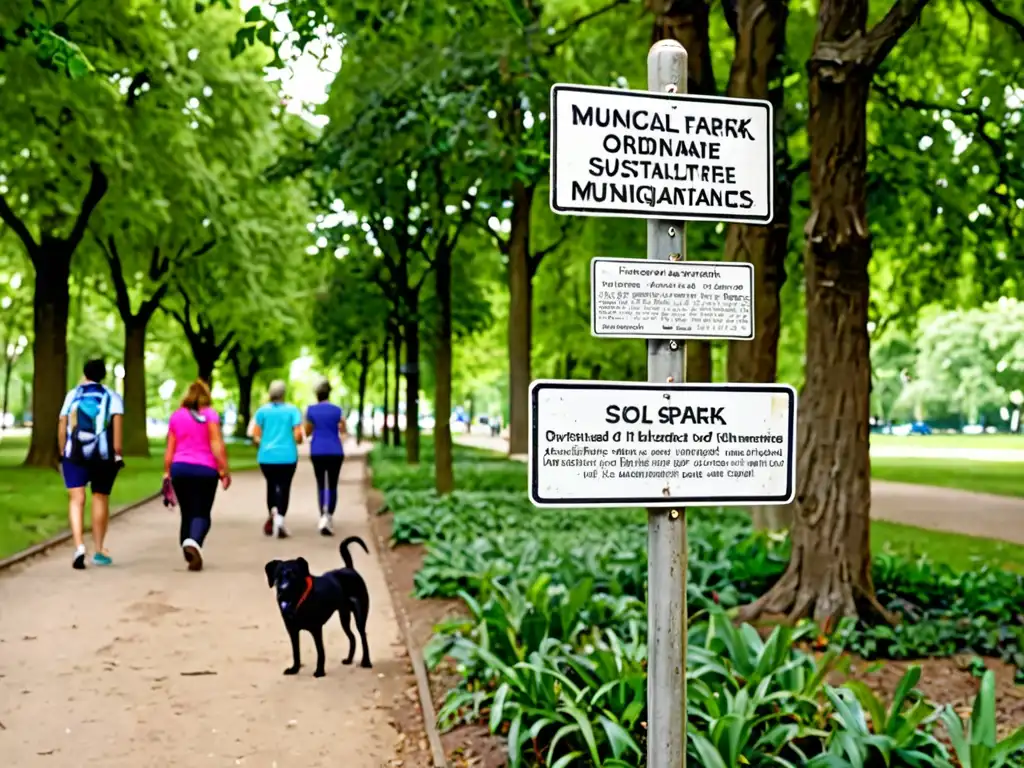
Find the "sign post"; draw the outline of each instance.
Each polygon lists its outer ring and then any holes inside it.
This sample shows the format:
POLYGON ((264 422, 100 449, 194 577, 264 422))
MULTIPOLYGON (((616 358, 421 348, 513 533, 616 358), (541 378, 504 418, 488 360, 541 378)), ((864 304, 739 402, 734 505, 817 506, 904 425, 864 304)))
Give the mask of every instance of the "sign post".
MULTIPOLYGON (((688 561, 685 508, 648 508, 648 575, 647 768, 682 768, 686 761, 686 653, 687 611, 686 592, 688 561)), ((663 40, 653 45, 648 56, 648 90, 657 93, 686 93, 688 56, 682 45, 675 41, 663 40)), ((651 338, 648 343, 648 382, 659 384, 685 381, 685 342, 651 338)), ((647 259, 654 261, 680 261, 686 258, 685 223, 664 219, 647 219, 647 259)))
POLYGON ((558 84, 551 88, 551 154, 550 207, 556 214, 640 218, 647 220, 647 260, 599 258, 592 259, 591 331, 598 338, 645 338, 648 348, 648 382, 534 381, 531 386, 530 499, 537 507, 598 506, 642 506, 648 509, 648 577, 647 768, 684 768, 686 760, 687 503, 782 504, 792 501, 795 485, 795 390, 783 384, 685 384, 685 339, 753 339, 753 267, 749 264, 686 261, 685 222, 693 219, 765 225, 772 221, 774 204, 773 119, 769 101, 687 95, 687 51, 675 40, 663 40, 649 49, 647 91, 558 84))

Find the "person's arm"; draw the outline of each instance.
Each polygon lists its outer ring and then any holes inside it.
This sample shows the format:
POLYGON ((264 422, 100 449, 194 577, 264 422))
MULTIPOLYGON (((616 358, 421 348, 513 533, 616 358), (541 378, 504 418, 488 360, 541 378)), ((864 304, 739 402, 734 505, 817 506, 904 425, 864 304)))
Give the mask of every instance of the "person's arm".
POLYGON ((262 437, 262 428, 259 410, 253 420, 252 431, 252 440, 255 445, 259 445, 262 437))
POLYGON ((304 432, 307 437, 311 437, 314 429, 314 426, 310 418, 309 413, 309 409, 307 409, 303 426, 304 432))
POLYGON ((304 438, 302 426, 302 420, 301 413, 298 408, 295 408, 293 415, 293 432, 295 443, 300 446, 303 442, 304 438))
POLYGON ((66 396, 59 413, 58 428, 58 452, 63 457, 67 439, 67 430, 71 404, 73 401, 75 390, 71 390, 66 396))
POLYGON ((348 435, 347 423, 344 415, 342 415, 339 421, 338 430, 339 428, 339 435, 343 438, 348 435))
POLYGON ((120 459, 123 455, 123 416, 119 413, 112 415, 113 441, 113 448, 116 459, 120 459))
POLYGON ((164 477, 166 478, 170 476, 171 472, 171 467, 176 449, 176 440, 175 433, 169 429, 167 436, 166 447, 164 457, 164 477))
POLYGON ((212 452, 218 465, 218 472, 222 485, 225 490, 230 486, 231 482, 230 468, 229 466, 226 445, 223 439, 221 426, 218 419, 210 418, 207 423, 210 442, 212 452))

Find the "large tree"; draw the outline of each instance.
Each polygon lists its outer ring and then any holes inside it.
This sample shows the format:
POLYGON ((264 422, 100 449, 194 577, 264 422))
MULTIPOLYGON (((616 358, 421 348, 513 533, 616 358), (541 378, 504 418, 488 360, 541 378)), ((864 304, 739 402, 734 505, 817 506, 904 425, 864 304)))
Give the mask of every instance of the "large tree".
POLYGON ((856 614, 865 607, 881 611, 874 594, 870 565, 870 473, 868 449, 870 382, 868 332, 870 233, 867 221, 867 110, 872 80, 882 62, 917 19, 928 0, 899 0, 877 24, 867 29, 868 0, 821 0, 813 51, 810 58, 809 123, 811 206, 805 255, 807 318, 806 382, 799 404, 796 517, 791 531, 792 553, 787 571, 768 593, 744 610, 745 617, 764 611, 796 618, 809 615, 819 620, 856 614))

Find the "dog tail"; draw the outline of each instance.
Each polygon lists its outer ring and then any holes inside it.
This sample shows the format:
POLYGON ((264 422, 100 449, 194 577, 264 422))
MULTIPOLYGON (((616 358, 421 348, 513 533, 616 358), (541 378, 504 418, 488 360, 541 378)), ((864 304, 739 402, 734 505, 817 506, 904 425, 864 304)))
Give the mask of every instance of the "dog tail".
POLYGON ((342 541, 339 546, 340 555, 346 567, 350 569, 354 569, 353 561, 348 549, 350 544, 354 543, 358 543, 367 554, 369 554, 368 548, 365 542, 358 536, 350 536, 342 541))

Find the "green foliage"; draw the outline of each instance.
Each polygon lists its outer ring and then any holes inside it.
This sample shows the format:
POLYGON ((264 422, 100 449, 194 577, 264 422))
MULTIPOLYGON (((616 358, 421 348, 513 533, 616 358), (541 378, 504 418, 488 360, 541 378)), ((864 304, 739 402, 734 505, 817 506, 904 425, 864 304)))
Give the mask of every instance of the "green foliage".
MULTIPOLYGON (((396 543, 425 543, 429 551, 415 582, 418 597, 461 597, 468 614, 441 625, 428 649, 429 662, 454 664, 463 679, 438 714, 442 725, 481 721, 508 739, 510 765, 634 766, 643 763, 646 711, 646 524, 643 510, 535 510, 524 497, 524 466, 460 448, 455 467, 461 490, 440 499, 431 490, 428 470, 403 466, 393 448, 373 453, 374 485, 385 490, 386 508, 394 514, 393 536, 396 543)), ((961 573, 928 561, 884 554, 875 558, 873 577, 883 604, 905 616, 897 627, 842 622, 829 637, 831 648, 821 656, 808 650, 820 642, 821 630, 810 623, 774 629, 766 638, 749 625, 735 626, 725 611, 762 593, 782 572, 788 559, 787 542, 751 530, 748 516, 732 509, 688 511, 689 553, 688 711, 690 759, 702 766, 938 766, 967 765, 955 736, 951 752, 943 729, 958 721, 954 712, 925 700, 917 690, 921 668, 910 667, 887 702, 854 679, 837 688, 826 683, 831 672, 844 670, 841 653, 848 650, 869 658, 916 658, 970 651, 1024 665, 1024 629, 1017 614, 1024 597, 1024 577, 984 567, 961 573)), ((984 744, 996 722, 991 679, 983 685, 974 708, 974 740, 984 744)), ((1008 755, 1024 736, 1003 741, 1008 755)))

